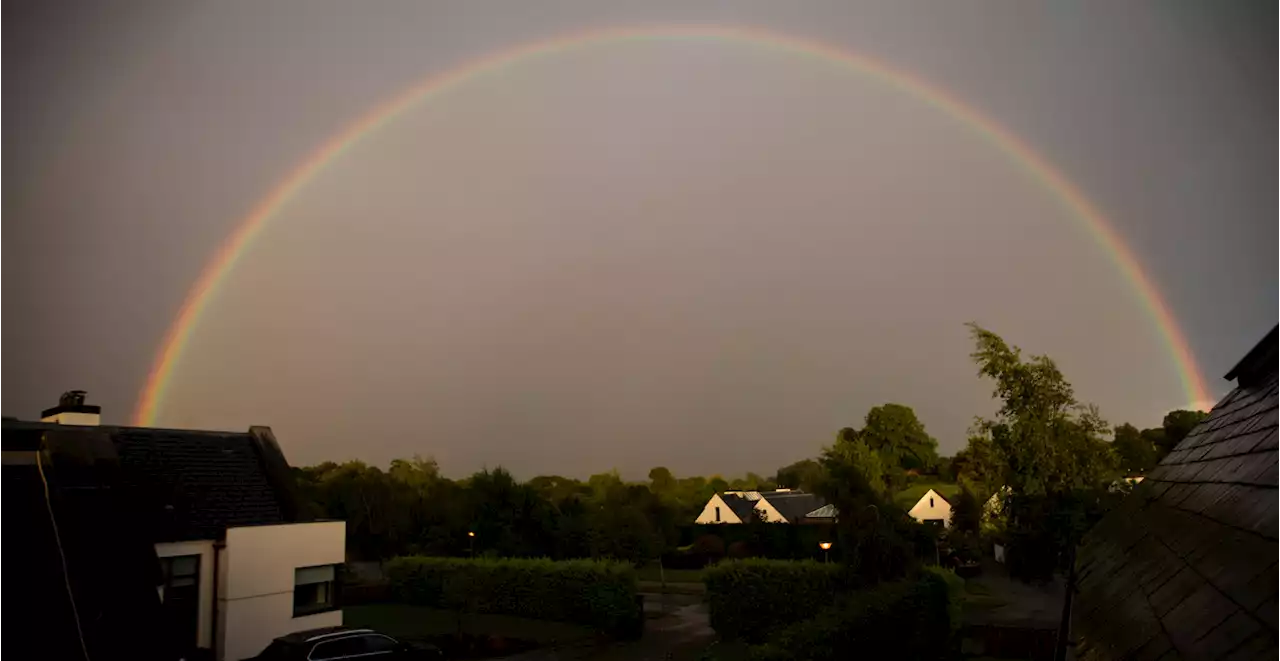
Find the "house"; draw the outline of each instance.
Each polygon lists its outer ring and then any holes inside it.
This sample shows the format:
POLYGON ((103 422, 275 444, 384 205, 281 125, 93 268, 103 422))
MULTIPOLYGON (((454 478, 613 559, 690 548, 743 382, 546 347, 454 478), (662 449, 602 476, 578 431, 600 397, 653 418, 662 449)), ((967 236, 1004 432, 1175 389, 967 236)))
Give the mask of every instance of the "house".
MULTIPOLYGON (((923 524, 949 527, 951 516, 951 506, 944 496, 930 488, 916 503, 910 510, 908 514, 923 524)), ((823 522, 827 523, 834 522, 838 516, 838 509, 832 504, 828 504, 806 513, 804 517, 807 522, 814 523, 823 522)))
POLYGON ((798 490, 779 489, 772 491, 730 491, 713 495, 694 522, 698 524, 738 524, 750 522, 754 516, 765 522, 778 523, 808 523, 806 514, 822 506, 823 502, 818 496, 798 490))
POLYGON ((1275 659, 1277 655, 1277 538, 1279 515, 1277 486, 1277 328, 1273 330, 1224 377, 1236 386, 1131 492, 1087 534, 1077 554, 1075 603, 1071 606, 1076 655, 1081 661, 1120 659, 1275 659))
POLYGON ((949 527, 951 518, 951 505, 941 494, 930 488, 907 513, 922 524, 949 527))
POLYGON ((232 661, 256 655, 275 637, 295 631, 343 623, 336 598, 339 569, 345 558, 345 522, 302 520, 290 469, 269 427, 253 427, 246 432, 179 430, 99 425, 99 407, 84 404, 84 392, 65 393, 59 405, 43 412, 41 422, 3 420, 4 492, 23 529, 10 528, 15 517, 6 516, 6 532, 17 532, 27 544, 10 544, 5 560, 6 576, 20 577, 27 590, 44 595, 23 614, 35 631, 53 627, 76 658, 178 658, 177 654, 232 661), (151 657, 144 647, 156 640, 159 631, 168 635, 151 657))

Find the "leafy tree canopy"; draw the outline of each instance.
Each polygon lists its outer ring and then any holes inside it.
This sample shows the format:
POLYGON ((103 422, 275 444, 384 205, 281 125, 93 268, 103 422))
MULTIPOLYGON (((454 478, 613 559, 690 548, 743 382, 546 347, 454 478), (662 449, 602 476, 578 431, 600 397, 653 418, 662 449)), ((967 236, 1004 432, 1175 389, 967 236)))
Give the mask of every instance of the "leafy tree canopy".
POLYGON ((1088 488, 1100 484, 1115 468, 1115 456, 1103 435, 1110 430, 1094 406, 1078 402, 1070 385, 1051 358, 1041 355, 1024 359, 1019 348, 1010 346, 998 335, 975 324, 969 324, 977 347, 972 355, 980 374, 995 382, 993 396, 1002 403, 994 419, 977 418, 973 433, 980 440, 974 454, 983 455, 984 473, 994 475, 1016 495, 1040 495, 1054 489, 1088 488))

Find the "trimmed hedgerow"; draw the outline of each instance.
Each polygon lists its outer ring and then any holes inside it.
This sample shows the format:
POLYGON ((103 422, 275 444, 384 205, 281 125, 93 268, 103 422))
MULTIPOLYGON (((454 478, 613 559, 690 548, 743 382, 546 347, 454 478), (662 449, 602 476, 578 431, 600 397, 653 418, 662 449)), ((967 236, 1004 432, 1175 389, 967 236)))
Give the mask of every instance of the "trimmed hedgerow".
POLYGON ((761 640, 771 628, 787 625, 813 616, 817 610, 834 602, 837 594, 849 589, 848 573, 842 565, 809 561, 747 559, 722 562, 703 571, 710 624, 720 637, 727 640, 741 638, 751 641, 761 640))
POLYGON ((767 644, 752 646, 749 655, 751 661, 833 661, 855 657, 909 659, 937 659, 945 657, 951 648, 954 628, 950 617, 948 581, 938 573, 928 572, 917 579, 883 584, 851 595, 837 607, 820 613, 814 617, 774 631, 767 644))
POLYGON ((614 635, 627 635, 634 631, 642 615, 638 601, 635 569, 628 563, 591 560, 554 561, 547 559, 467 559, 432 557, 399 557, 388 562, 387 571, 393 599, 404 603, 583 624, 614 635))

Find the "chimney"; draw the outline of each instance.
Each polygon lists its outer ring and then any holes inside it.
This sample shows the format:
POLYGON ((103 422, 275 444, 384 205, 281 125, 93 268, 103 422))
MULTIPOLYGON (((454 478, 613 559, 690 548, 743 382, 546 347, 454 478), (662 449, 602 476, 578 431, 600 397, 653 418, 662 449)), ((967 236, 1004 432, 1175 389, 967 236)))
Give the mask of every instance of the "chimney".
POLYGON ((100 406, 85 404, 86 391, 81 390, 66 391, 61 395, 58 406, 43 410, 41 421, 69 425, 96 426, 100 424, 100 406))

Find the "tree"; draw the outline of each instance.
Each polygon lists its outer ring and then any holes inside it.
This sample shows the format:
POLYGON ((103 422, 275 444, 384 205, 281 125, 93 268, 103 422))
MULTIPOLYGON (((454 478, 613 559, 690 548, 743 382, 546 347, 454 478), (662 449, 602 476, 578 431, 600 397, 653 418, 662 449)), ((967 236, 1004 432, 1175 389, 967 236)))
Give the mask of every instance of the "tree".
POLYGON ((979 374, 995 381, 994 397, 1002 402, 994 420, 977 419, 973 435, 991 443, 987 461, 995 465, 990 467, 1015 494, 1044 494, 1048 489, 1091 487, 1100 483, 1114 469, 1115 458, 1102 435, 1110 430, 1095 406, 1078 403, 1071 387, 1052 359, 1041 354, 1024 361, 1019 348, 1009 346, 999 335, 970 323, 976 347, 972 357, 979 367, 979 374))
POLYGON ((1162 425, 1163 435, 1160 446, 1161 458, 1173 450, 1197 426, 1207 417, 1208 412, 1187 410, 1176 410, 1169 413, 1164 417, 1162 425))
POLYGON ((845 434, 843 429, 837 436, 836 443, 822 451, 822 462, 829 475, 833 466, 844 467, 860 476, 860 487, 869 491, 882 499, 887 495, 888 491, 885 479, 885 469, 881 454, 875 451, 860 436, 845 434))
POLYGON ((970 490, 966 488, 962 488, 960 493, 954 500, 951 519, 951 530, 959 534, 977 535, 980 529, 982 509, 982 504, 976 495, 970 490))
POLYGON ((822 480, 822 468, 818 461, 811 459, 804 459, 778 469, 775 479, 777 486, 794 489, 814 490, 822 480))
MULTIPOLYGON (((996 382, 993 396, 1002 403, 994 419, 977 419, 969 446, 987 476, 997 476, 1002 487, 1010 554, 1010 570, 1024 578, 1045 579, 1063 560, 1090 524, 1097 509, 1085 509, 1090 502, 1096 502, 1104 481, 1115 469, 1116 459, 1103 434, 1110 430, 1094 406, 1077 402, 1072 388, 1051 358, 1041 355, 1024 359, 1019 348, 1009 346, 1000 336, 975 324, 969 324, 976 346, 972 357, 979 368, 979 374, 996 382)), ((996 479, 986 478, 991 487, 996 479)))
POLYGON ((1119 469, 1128 475, 1144 473, 1154 466, 1156 462, 1157 450, 1150 441, 1143 437, 1142 433, 1134 426, 1126 423, 1116 427, 1113 443, 1113 447, 1118 461, 1119 469))
POLYGON ((650 481, 650 486, 654 493, 663 494, 673 493, 676 485, 676 479, 670 470, 665 467, 655 467, 650 470, 648 474, 650 481))
POLYGON ((929 470, 938 463, 937 441, 928 434, 911 407, 899 404, 890 403, 874 407, 866 414, 864 427, 857 435, 873 450, 882 455, 888 467, 905 470, 929 470))
POLYGON ((424 458, 416 454, 411 460, 400 459, 392 460, 387 474, 391 479, 399 481, 418 489, 428 488, 440 479, 439 465, 433 457, 424 458))

